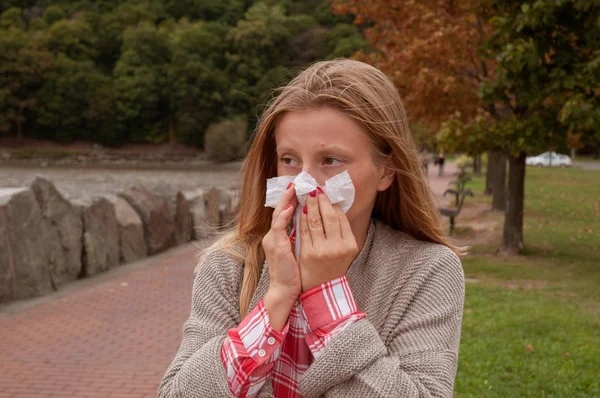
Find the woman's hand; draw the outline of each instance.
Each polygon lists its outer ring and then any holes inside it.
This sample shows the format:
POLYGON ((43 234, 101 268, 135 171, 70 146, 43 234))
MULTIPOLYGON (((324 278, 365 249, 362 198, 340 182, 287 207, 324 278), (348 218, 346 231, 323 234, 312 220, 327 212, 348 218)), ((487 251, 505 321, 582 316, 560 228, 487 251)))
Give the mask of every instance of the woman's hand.
POLYGON ((291 221, 297 201, 295 188, 291 182, 273 213, 271 228, 262 241, 269 270, 270 277, 269 288, 265 296, 264 301, 273 329, 280 332, 287 321, 289 314, 299 295, 302 288, 298 264, 293 254, 291 241, 287 233, 287 228, 291 221))
POLYGON ((338 205, 332 205, 327 196, 319 189, 311 192, 307 198, 307 204, 302 210, 300 230, 301 242, 299 265, 302 283, 302 291, 306 291, 325 282, 343 276, 358 253, 357 244, 347 218, 338 205))

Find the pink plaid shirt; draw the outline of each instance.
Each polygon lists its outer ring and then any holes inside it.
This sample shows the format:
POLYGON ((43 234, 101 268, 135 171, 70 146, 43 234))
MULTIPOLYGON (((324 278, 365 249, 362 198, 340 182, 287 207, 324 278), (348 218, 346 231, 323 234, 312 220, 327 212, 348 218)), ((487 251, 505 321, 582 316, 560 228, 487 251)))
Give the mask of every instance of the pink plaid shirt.
POLYGON ((242 321, 237 328, 230 329, 223 345, 221 355, 231 392, 237 397, 256 397, 264 384, 271 376, 274 395, 278 398, 293 398, 300 397, 299 384, 302 377, 312 362, 313 358, 317 358, 330 341, 347 326, 366 315, 358 311, 346 277, 342 276, 302 293, 291 312, 287 323, 281 332, 274 331, 271 327, 268 314, 262 299, 257 305, 242 321))

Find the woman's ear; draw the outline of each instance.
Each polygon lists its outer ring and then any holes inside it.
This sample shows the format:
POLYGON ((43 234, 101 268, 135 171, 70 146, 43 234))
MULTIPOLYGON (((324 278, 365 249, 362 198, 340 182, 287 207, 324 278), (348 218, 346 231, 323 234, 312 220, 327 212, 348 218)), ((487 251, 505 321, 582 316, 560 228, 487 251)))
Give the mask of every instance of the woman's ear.
POLYGON ((392 164, 392 160, 389 155, 387 161, 381 166, 379 180, 377 186, 378 191, 382 192, 389 188, 393 182, 396 173, 393 169, 392 164))

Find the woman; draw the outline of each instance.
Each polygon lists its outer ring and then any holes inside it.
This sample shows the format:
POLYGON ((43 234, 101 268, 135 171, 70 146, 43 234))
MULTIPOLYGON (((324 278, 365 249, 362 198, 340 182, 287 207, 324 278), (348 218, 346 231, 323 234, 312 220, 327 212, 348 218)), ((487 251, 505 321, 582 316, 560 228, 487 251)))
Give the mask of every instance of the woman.
POLYGON ((430 396, 451 397, 457 364, 465 283, 457 249, 443 235, 397 90, 385 75, 372 66, 349 59, 315 63, 283 88, 263 114, 244 167, 241 206, 235 230, 207 250, 196 270, 190 318, 185 323, 181 346, 162 381, 158 394, 162 397, 407 397, 430 396), (294 231, 287 233, 297 202, 294 184, 288 186, 275 210, 265 207, 266 179, 308 172, 321 185, 334 175, 347 171, 355 188, 355 200, 346 214, 329 200, 320 188, 310 193, 302 210, 298 232, 302 242, 298 259, 293 254, 294 231))

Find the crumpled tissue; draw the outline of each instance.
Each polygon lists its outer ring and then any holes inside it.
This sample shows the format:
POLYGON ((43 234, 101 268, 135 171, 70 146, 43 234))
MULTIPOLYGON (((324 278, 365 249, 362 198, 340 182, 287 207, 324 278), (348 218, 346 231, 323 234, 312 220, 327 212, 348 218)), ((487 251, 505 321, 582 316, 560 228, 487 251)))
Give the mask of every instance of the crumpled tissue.
MULTIPOLYGON (((295 230, 299 230, 301 210, 306 203, 306 198, 308 194, 316 189, 319 185, 315 179, 307 172, 303 172, 295 176, 284 176, 267 179, 267 187, 265 207, 270 207, 275 208, 278 204, 289 183, 294 183, 298 201, 298 205, 295 209, 292 223, 295 230)), ((320 187, 327 196, 332 204, 339 204, 341 210, 345 213, 349 210, 354 201, 355 195, 355 188, 347 171, 345 171, 327 180, 324 185, 320 187)), ((294 256, 299 257, 301 242, 299 233, 296 233, 294 256)))

